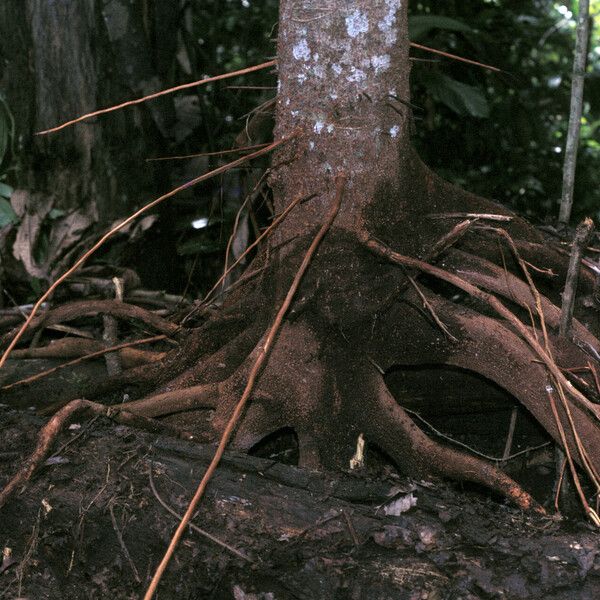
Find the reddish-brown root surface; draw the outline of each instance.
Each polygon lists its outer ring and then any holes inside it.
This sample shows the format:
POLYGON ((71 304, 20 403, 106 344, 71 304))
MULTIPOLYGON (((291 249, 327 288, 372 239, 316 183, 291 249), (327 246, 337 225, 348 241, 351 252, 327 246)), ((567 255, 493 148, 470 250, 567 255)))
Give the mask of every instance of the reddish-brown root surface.
MULTIPOLYGON (((403 265, 415 279, 419 292, 408 284, 404 270, 367 250, 369 235, 332 229, 315 256, 284 323, 233 438, 233 444, 246 450, 273 432, 287 427, 296 433, 302 466, 348 468, 359 434, 384 451, 402 470, 417 475, 439 475, 479 483, 503 494, 524 508, 536 506, 529 494, 493 465, 432 440, 417 426, 387 388, 381 375, 397 365, 457 366, 492 382, 521 402, 559 444, 561 437, 548 405, 545 388, 558 380, 565 389, 576 430, 597 470, 600 466, 599 409, 567 382, 559 367, 578 367, 595 360, 584 347, 599 348, 598 340, 581 319, 572 326, 575 343, 557 338, 558 300, 565 258, 542 244, 540 235, 516 217, 506 226, 524 260, 542 269, 553 269, 558 277, 532 270, 532 276, 541 293, 539 303, 549 331, 550 354, 545 351, 535 297, 509 250, 499 253, 497 237, 469 226, 457 236, 449 236, 448 247, 435 253, 438 269, 422 270, 420 261, 408 258, 403 265), (441 331, 441 322, 458 342, 441 331), (458 277, 462 296, 456 294, 458 277), (429 310, 422 310, 425 297, 429 310)), ((198 328, 179 333, 179 345, 161 360, 128 370, 104 382, 95 382, 85 397, 97 397, 125 385, 139 386, 140 396, 120 408, 140 417, 167 417, 164 422, 201 433, 204 439, 218 439, 236 406, 272 315, 298 266, 311 234, 277 256, 278 248, 271 248, 268 268, 250 285, 237 288, 220 311, 198 328)), ((505 208, 456 190, 428 173, 417 162, 411 166, 415 192, 403 219, 391 213, 397 199, 382 199, 381 214, 390 215, 372 239, 399 239, 397 255, 427 256, 458 222, 441 219, 428 221, 421 215, 443 210, 510 214, 505 208)), ((571 454, 581 464, 575 436, 562 410, 562 422, 571 454)), ((82 312, 69 308, 58 314, 77 316, 98 312, 99 306, 82 312)), ((154 327, 171 334, 178 328, 152 320, 154 327)), ((591 292, 590 277, 582 277, 581 292, 591 292)), ((380 218, 376 210, 370 219, 380 218)))

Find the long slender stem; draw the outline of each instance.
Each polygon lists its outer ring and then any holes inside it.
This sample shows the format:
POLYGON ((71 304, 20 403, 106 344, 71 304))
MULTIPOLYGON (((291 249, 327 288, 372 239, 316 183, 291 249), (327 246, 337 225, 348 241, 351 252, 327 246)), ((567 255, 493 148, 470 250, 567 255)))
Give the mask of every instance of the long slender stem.
POLYGON ((272 60, 267 62, 240 70, 219 75, 192 82, 167 89, 136 99, 127 101, 120 104, 91 112, 64 123, 52 128, 42 131, 36 133, 36 135, 47 135, 88 119, 121 109, 129 106, 139 104, 156 98, 165 95, 193 87, 249 73, 267 68, 275 65, 276 61, 272 60))
POLYGON ((571 214, 575 174, 583 100, 584 79, 586 65, 589 28, 589 0, 579 0, 579 11, 577 23, 576 43, 573 67, 569 121, 564 160, 562 192, 559 216, 559 221, 564 224, 568 224, 571 214))
POLYGON ((150 584, 144 596, 144 600, 150 600, 154 594, 162 576, 208 484, 220 461, 228 443, 253 389, 257 378, 268 357, 280 327, 312 258, 321 241, 331 226, 340 208, 346 179, 345 175, 341 174, 336 177, 336 196, 332 207, 325 221, 317 233, 305 255, 285 298, 267 334, 262 348, 249 374, 245 389, 232 414, 225 428, 214 456, 201 481, 173 537, 161 562, 157 568, 150 584))

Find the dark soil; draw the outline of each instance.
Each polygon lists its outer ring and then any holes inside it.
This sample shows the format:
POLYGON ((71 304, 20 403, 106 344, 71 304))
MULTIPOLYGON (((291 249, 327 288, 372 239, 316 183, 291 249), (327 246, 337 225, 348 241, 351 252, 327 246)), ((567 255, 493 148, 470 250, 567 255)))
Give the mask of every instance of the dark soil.
MULTIPOLYGON (((525 513, 475 491, 458 489, 442 482, 414 482, 397 477, 389 468, 385 477, 317 474, 267 458, 227 453, 193 522, 251 557, 247 562, 191 531, 177 551, 160 586, 158 598, 188 598, 266 600, 303 598, 318 599, 449 599, 504 598, 590 599, 600 597, 600 539, 583 521, 558 521, 525 513), (417 504, 398 516, 386 515, 383 509, 396 499, 407 501, 411 492, 417 504)), ((155 485, 162 498, 181 514, 212 454, 212 448, 153 436, 97 419, 63 433, 58 443, 72 442, 49 461, 33 480, 0 511, 0 539, 5 555, 0 571, 0 599, 140 598, 174 530, 177 521, 160 505, 150 487, 149 472, 153 468, 155 485)), ((31 448, 41 421, 33 415, 0 407, 0 485, 4 484, 31 448)), ((277 445, 262 447, 262 454, 277 454, 277 445)))

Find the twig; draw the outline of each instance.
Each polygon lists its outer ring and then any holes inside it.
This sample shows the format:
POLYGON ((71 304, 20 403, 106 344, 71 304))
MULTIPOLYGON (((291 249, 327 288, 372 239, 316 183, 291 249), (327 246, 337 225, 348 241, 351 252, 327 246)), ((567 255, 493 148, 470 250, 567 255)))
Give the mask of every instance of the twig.
POLYGON ((145 162, 180 160, 201 157, 221 156, 234 153, 240 153, 268 146, 271 142, 265 143, 226 150, 213 152, 193 153, 194 154, 166 156, 162 157, 147 158, 145 162))
POLYGON ((451 230, 438 239, 430 250, 425 255, 423 259, 428 262, 430 262, 436 259, 444 252, 460 240, 477 220, 477 218, 471 218, 462 221, 454 226, 451 230))
POLYGON ((424 306, 427 310, 434 321, 447 337, 454 342, 458 342, 458 339, 450 332, 446 326, 440 319, 431 305, 424 294, 419 287, 413 277, 407 274, 406 275, 409 281, 421 299, 424 306))
POLYGON ((570 335, 576 292, 580 269, 583 250, 589 242, 593 234, 594 223, 590 218, 586 218, 578 226, 576 230, 573 242, 564 290, 562 296, 562 302, 559 329, 559 335, 564 338, 568 338, 570 335))
POLYGON ((554 505, 556 513, 560 513, 559 506, 559 500, 563 487, 564 477, 566 470, 567 463, 567 459, 563 451, 559 449, 557 444, 556 448, 558 451, 557 459, 560 455, 561 465, 559 469, 559 474, 556 486, 554 500, 554 505))
POLYGON ((71 275, 112 236, 141 215, 165 200, 210 178, 225 172, 247 161, 270 152, 296 135, 292 133, 291 135, 283 138, 251 154, 244 156, 189 181, 150 202, 125 219, 106 233, 63 274, 54 282, 35 304, 26 320, 5 351, 0 359, 0 369, 4 365, 10 353, 30 324, 40 307, 61 283, 71 275))
POLYGON ((151 599, 172 556, 198 503, 202 497, 207 485, 218 465, 236 425, 249 398, 259 373, 267 359, 280 327, 304 275, 316 250, 335 219, 341 205, 346 179, 345 174, 339 174, 336 178, 336 196, 332 207, 324 223, 320 228, 307 251, 284 300, 266 336, 262 349, 250 371, 244 391, 233 412, 226 426, 214 456, 203 477, 172 539, 162 560, 158 566, 150 584, 144 596, 144 600, 151 599))
POLYGON ((455 60, 469 64, 477 66, 490 70, 494 72, 502 72, 502 70, 496 67, 492 66, 456 55, 439 50, 426 46, 414 42, 410 42, 410 46, 416 48, 423 50, 449 58, 455 60))
POLYGON ((518 407, 514 406, 511 412, 511 414, 507 436, 504 450, 502 459, 505 463, 510 455, 512 447, 517 417, 517 408, 518 407))
POLYGON ((513 220, 514 216, 507 215, 484 213, 453 212, 449 213, 437 213, 426 215, 430 218, 435 219, 458 218, 464 218, 495 221, 508 222, 513 220))
POLYGON ((552 389, 547 387, 546 390, 550 405, 557 427, 572 477, 581 502, 587 514, 594 523, 598 526, 600 526, 600 519, 598 515, 589 505, 582 489, 568 445, 564 429, 562 423, 558 414, 557 409, 552 392, 552 389))
POLYGON ((527 453, 549 446, 552 442, 546 442, 511 454, 506 457, 497 457, 485 454, 466 444, 441 432, 425 419, 417 412, 407 408, 403 407, 406 412, 414 416, 431 430, 436 435, 441 438, 446 440, 451 443, 467 450, 473 454, 482 458, 498 463, 507 462, 527 453))
POLYGON ((576 164, 582 112, 584 81, 587 58, 589 26, 589 0, 579 0, 579 10, 576 29, 576 44, 574 56, 571 88, 570 111, 567 137, 564 157, 562 191, 559 215, 559 222, 565 225, 569 222, 572 206, 576 164))
POLYGON ((113 527, 118 540, 124 555, 128 562, 133 573, 135 579, 137 583, 141 583, 141 579, 139 573, 135 564, 126 546, 123 538, 122 533, 118 527, 115 516, 114 511, 113 504, 112 501, 109 505, 109 510, 113 527))
POLYGON ((514 241, 506 229, 487 226, 480 226, 479 229, 495 233, 505 239, 526 280, 532 295, 536 308, 540 322, 546 352, 551 358, 552 354, 547 330, 545 317, 542 306, 541 296, 529 272, 528 266, 521 256, 514 241))
POLYGON ((91 112, 52 128, 42 131, 36 133, 36 135, 44 135, 58 131, 85 120, 130 106, 138 104, 154 99, 158 97, 212 82, 246 74, 274 66, 276 63, 275 59, 261 64, 236 71, 215 76, 169 88, 140 98, 132 100, 110 107, 91 112))
POLYGON ((225 252, 224 271, 222 279, 223 283, 223 286, 225 286, 227 274, 230 271, 228 263, 232 246, 238 231, 240 219, 245 208, 248 206, 250 211, 252 209, 252 205, 256 197, 257 192, 270 172, 268 168, 259 179, 251 192, 247 195, 237 211, 233 225, 231 234, 229 237, 225 252))
MULTIPOLYGON (((247 255, 251 251, 267 237, 271 234, 274 230, 285 218, 297 204, 313 198, 316 195, 312 195, 308 197, 298 197, 289 204, 282 213, 281 212, 265 230, 229 267, 221 276, 211 289, 206 295, 200 306, 206 305, 209 301, 215 291, 223 281, 229 272, 243 260, 247 255)), ((185 318, 187 319, 199 307, 197 307, 185 318)), ((186 321, 184 320, 182 324, 186 321)))
MULTIPOLYGON (((190 522, 188 526, 202 536, 247 562, 254 563, 254 561, 244 553, 231 546, 230 545, 190 522)), ((153 473, 153 461, 150 461, 149 466, 149 483, 152 491, 157 500, 167 512, 174 516, 177 520, 181 521, 182 516, 178 513, 170 506, 166 502, 160 495, 157 490, 154 480, 153 473)))
POLYGON ((356 547, 360 547, 360 541, 358 537, 350 516, 346 511, 342 509, 342 513, 344 517, 350 534, 354 544, 356 547))
POLYGON ((64 443, 54 452, 50 455, 49 459, 58 456, 63 453, 65 449, 71 445, 76 441, 82 437, 86 432, 90 430, 93 424, 99 419, 100 415, 95 415, 85 424, 78 433, 64 443))
POLYGON ((110 352, 114 352, 122 349, 158 341, 165 339, 166 335, 159 335, 129 342, 126 342, 85 355, 62 364, 13 383, 2 386, 0 390, 7 390, 17 386, 29 383, 47 376, 61 369, 72 366, 81 362, 98 357, 110 352))

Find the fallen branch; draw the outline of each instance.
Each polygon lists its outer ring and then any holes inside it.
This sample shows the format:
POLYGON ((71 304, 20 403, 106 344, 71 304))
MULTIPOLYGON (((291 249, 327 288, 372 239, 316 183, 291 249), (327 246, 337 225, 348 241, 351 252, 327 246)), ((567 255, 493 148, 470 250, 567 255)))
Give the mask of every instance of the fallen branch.
POLYGON ((144 600, 150 600, 154 594, 165 570, 210 480, 218 465, 227 445, 253 389, 257 378, 268 357, 282 322, 291 304, 302 279, 319 244, 331 226, 340 208, 346 179, 345 175, 341 174, 336 177, 336 196, 332 207, 324 223, 320 228, 307 251, 284 300, 265 339, 264 344, 249 374, 245 389, 232 414, 225 428, 214 456, 203 477, 160 563, 144 596, 144 600))

